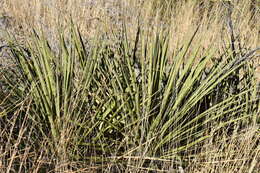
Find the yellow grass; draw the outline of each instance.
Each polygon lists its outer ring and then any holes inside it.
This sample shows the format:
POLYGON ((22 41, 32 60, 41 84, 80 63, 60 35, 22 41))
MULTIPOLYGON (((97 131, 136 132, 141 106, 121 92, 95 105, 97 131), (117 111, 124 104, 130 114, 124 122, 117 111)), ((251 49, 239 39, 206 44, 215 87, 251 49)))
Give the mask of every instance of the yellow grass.
MULTIPOLYGON (((13 24, 12 29, 17 33, 23 33, 20 35, 25 36, 28 31, 35 27, 43 29, 49 35, 50 39, 55 38, 55 33, 58 27, 68 27, 71 17, 76 24, 80 27, 86 38, 92 36, 97 32, 108 33, 113 30, 118 31, 121 27, 122 21, 126 22, 126 27, 130 38, 134 38, 137 28, 138 18, 142 28, 153 30, 157 28, 163 27, 170 30, 171 38, 171 50, 178 48, 178 44, 191 36, 198 24, 202 24, 197 36, 197 42, 206 48, 210 47, 221 48, 224 44, 229 44, 226 38, 230 35, 227 27, 228 5, 225 1, 205 1, 202 5, 203 0, 191 1, 193 0, 183 1, 179 1, 173 3, 174 8, 170 8, 159 0, 148 1, 134 0, 42 0, 5 0, 1 5, 0 14, 11 17, 13 24)), ((245 0, 241 1, 231 1, 233 8, 232 18, 234 29, 234 34, 240 38, 241 43, 249 47, 254 48, 260 45, 260 36, 259 32, 260 24, 260 19, 259 1, 253 4, 250 0, 245 0)), ((259 67, 256 73, 260 73, 259 67)))
MULTIPOLYGON (((153 3, 153 1, 127 0, 51 0, 5 0, 1 5, 0 14, 6 14, 11 17, 15 23, 15 27, 22 27, 23 32, 34 27, 42 27, 47 30, 54 31, 60 25, 67 26, 70 21, 70 16, 78 24, 83 32, 88 36, 99 30, 106 32, 119 27, 121 21, 126 21, 127 30, 131 33, 135 33, 138 17, 142 25, 148 28, 156 28, 165 24, 172 34, 172 42, 173 46, 193 32, 199 22, 202 24, 198 37, 202 38, 202 43, 206 46, 222 44, 223 35, 227 34, 226 27, 226 19, 228 6, 221 1, 213 3, 213 7, 208 12, 209 2, 200 6, 194 1, 189 1, 185 3, 176 3, 174 9, 168 9, 164 7, 160 7, 160 3, 153 3)), ((259 31, 260 26, 259 13, 259 6, 255 6, 256 15, 252 17, 252 13, 250 9, 251 2, 248 0, 242 1, 233 1, 234 8, 232 16, 235 34, 240 36, 245 44, 254 47, 260 44, 259 31)))
MULTIPOLYGON (((130 39, 134 39, 137 29, 139 23, 143 29, 154 31, 159 28, 164 28, 169 31, 170 37, 170 50, 174 50, 179 49, 183 41, 191 37, 198 25, 201 25, 195 40, 194 44, 199 44, 206 49, 212 47, 221 50, 224 44, 228 45, 230 33, 227 26, 228 10, 228 5, 219 1, 212 3, 206 2, 200 6, 192 0, 188 0, 185 2, 178 2, 174 4, 172 9, 162 5, 162 1, 158 0, 65 0, 0 0, 0 17, 5 15, 10 17, 11 27, 6 29, 20 38, 27 37, 32 28, 36 28, 41 29, 46 32, 50 40, 54 40, 59 28, 69 28, 70 20, 72 17, 74 23, 78 25, 85 38, 91 38, 94 34, 116 33, 120 32, 122 23, 125 22, 127 31, 130 39), (208 7, 212 5, 211 9, 208 7)), ((255 140, 259 134, 258 126, 240 134, 229 143, 225 144, 223 139, 218 139, 219 142, 211 145, 209 140, 209 146, 205 146, 204 150, 207 155, 202 154, 194 164, 188 171, 193 172, 214 172, 215 169, 218 172, 228 172, 231 170, 238 172, 243 172, 248 168, 249 172, 259 168, 259 150, 255 153, 249 153, 250 149, 257 143, 255 140), (248 166, 246 158, 254 158, 248 166), (227 153, 227 151, 231 151, 235 153, 227 153), (219 148, 223 149, 220 152, 219 148)), ((260 12, 259 1, 253 5, 250 0, 242 0, 240 1, 230 1, 233 6, 232 18, 234 29, 234 34, 240 38, 240 42, 248 47, 253 48, 260 46, 260 12)), ((41 153, 25 153, 20 157, 27 157, 27 155, 34 155, 36 162, 34 166, 36 171, 38 166, 45 162, 41 153)), ((1 171, 1 163, 4 162, 1 158, 1 154, 4 155, 0 144, 0 173, 1 171)), ((260 67, 257 67, 256 72, 260 82, 260 67)), ((260 60, 255 59, 256 67, 260 60)), ((15 152, 11 150, 7 152, 15 152)))

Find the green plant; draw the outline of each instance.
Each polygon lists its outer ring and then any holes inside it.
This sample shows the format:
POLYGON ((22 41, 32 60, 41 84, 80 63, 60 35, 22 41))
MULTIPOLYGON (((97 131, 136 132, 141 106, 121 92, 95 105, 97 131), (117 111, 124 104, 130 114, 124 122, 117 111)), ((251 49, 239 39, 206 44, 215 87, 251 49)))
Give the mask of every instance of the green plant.
MULTIPOLYGON (((224 133, 235 134, 252 122, 257 125, 258 114, 259 94, 254 84, 252 69, 249 61, 254 55, 256 50, 243 52, 234 56, 232 48, 227 47, 224 53, 219 56, 214 49, 204 50, 198 45, 192 45, 199 28, 194 32, 193 37, 184 43, 181 49, 173 53, 169 52, 169 32, 158 30, 154 33, 149 33, 139 28, 133 43, 129 41, 125 26, 119 36, 118 42, 113 44, 109 43, 105 40, 97 37, 87 50, 80 32, 72 26, 68 38, 60 33, 58 51, 55 51, 44 36, 40 36, 35 32, 33 41, 27 49, 10 42, 10 47, 17 64, 16 70, 3 72, 5 78, 4 82, 8 89, 10 95, 0 102, 5 110, 0 116, 8 119, 8 115, 16 115, 21 119, 28 116, 28 121, 35 123, 35 134, 30 137, 35 141, 47 139, 47 154, 57 171, 75 170, 73 163, 80 164, 81 168, 94 166, 97 171, 143 171, 155 170, 160 171, 188 167, 188 160, 201 153, 203 144, 209 140, 213 141, 216 133, 224 133)), ((25 141, 16 144, 22 148, 25 141)))

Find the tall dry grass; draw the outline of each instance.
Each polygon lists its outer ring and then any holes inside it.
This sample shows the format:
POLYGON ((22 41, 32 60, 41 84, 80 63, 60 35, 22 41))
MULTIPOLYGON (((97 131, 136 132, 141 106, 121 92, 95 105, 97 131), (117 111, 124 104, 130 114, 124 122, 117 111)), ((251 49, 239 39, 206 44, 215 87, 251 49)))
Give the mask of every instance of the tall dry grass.
MULTIPOLYGON (((2 0, 0 10, 0 15, 6 15, 10 17, 11 26, 7 28, 10 33, 15 35, 21 41, 31 38, 31 29, 42 30, 54 48, 59 46, 57 42, 60 30, 64 30, 69 34, 71 19, 77 24, 85 40, 91 40, 98 34, 109 44, 118 40, 110 35, 120 36, 124 24, 129 37, 130 43, 134 44, 138 27, 139 26, 152 36, 158 30, 163 29, 169 33, 169 54, 176 55, 186 41, 192 36, 198 25, 200 27, 191 46, 195 48, 198 44, 205 50, 212 48, 217 50, 217 55, 221 55, 231 43, 231 33, 228 23, 230 18, 232 22, 236 49, 243 48, 252 49, 260 45, 260 36, 259 32, 260 24, 260 19, 259 3, 252 4, 251 0, 234 1, 230 4, 219 2, 211 3, 207 1, 201 2, 189 0, 180 2, 155 0, 151 1, 133 0, 51 0, 2 0), (228 15, 231 9, 233 14, 228 15)), ((51 170, 61 173, 64 167, 77 172, 98 172, 98 170, 106 170, 103 172, 111 172, 120 168, 120 162, 115 169, 113 163, 105 163, 104 168, 96 165, 94 156, 87 167, 80 162, 74 162, 67 158, 67 154, 62 155, 63 147, 65 152, 67 146, 62 146, 62 142, 69 144, 76 140, 72 134, 73 128, 62 128, 59 155, 63 162, 56 165, 57 157, 51 152, 52 148, 49 136, 41 136, 33 131, 40 126, 37 121, 27 121, 30 117, 26 110, 32 105, 30 98, 25 97, 23 102, 16 106, 24 110, 16 110, 13 116, 6 116, 2 108, 0 107, 1 116, 5 118, 0 120, 0 172, 39 172, 40 169, 51 170), (20 111, 25 118, 19 120, 20 111), (22 144, 23 150, 18 149, 22 144)), ((243 130, 231 135, 226 133, 225 129, 220 130, 211 138, 199 146, 189 149, 184 165, 185 171, 181 168, 174 172, 256 172, 260 169, 259 161, 260 157, 259 150, 259 120, 252 120, 254 123, 245 126, 243 130), (193 155, 194 151, 200 150, 200 155, 193 155)), ((144 172, 161 171, 157 168, 146 169, 141 167, 139 161, 134 158, 127 157, 123 160, 129 160, 128 172, 144 172)), ((256 78, 260 78, 259 57, 255 57, 254 63, 250 62, 255 68, 256 78)), ((8 96, 2 89, 0 95, 0 105, 8 96)), ((165 159, 162 168, 170 170, 167 159, 165 159)), ((240 50, 244 53, 248 50, 240 50)), ((4 75, 0 72, 0 78, 4 75)))
MULTIPOLYGON (((86 36, 90 36, 100 29, 105 32, 108 32, 119 27, 123 20, 126 22, 128 32, 132 33, 136 32, 138 20, 142 25, 148 29, 160 27, 165 27, 171 31, 172 39, 172 46, 176 46, 176 44, 193 32, 199 22, 202 26, 198 34, 198 38, 203 38, 203 45, 207 47, 213 45, 221 45, 226 31, 227 13, 229 5, 221 1, 217 1, 210 4, 207 0, 200 4, 199 1, 174 2, 169 0, 164 2, 160 1, 120 0, 83 0, 85 1, 69 0, 65 1, 59 0, 48 1, 34 0, 4 0, 1 5, 0 14, 6 14, 14 19, 14 26, 19 26, 26 31, 36 27, 40 27, 50 33, 56 31, 59 25, 66 27, 71 17, 79 25, 81 30, 86 36)), ((244 44, 254 47, 260 44, 259 35, 259 30, 260 24, 259 19, 259 3, 252 5, 251 0, 237 1, 232 2, 233 10, 232 17, 234 25, 234 31, 244 44)))
MULTIPOLYGON (((137 30, 138 22, 144 28, 148 30, 155 30, 160 26, 170 31, 171 40, 170 49, 175 50, 180 48, 180 43, 189 38, 199 23, 201 26, 196 39, 204 48, 215 47, 221 50, 224 44, 229 44, 228 40, 224 39, 229 35, 229 30, 227 26, 229 13, 229 10, 232 9, 231 18, 233 22, 234 34, 239 40, 240 44, 253 48, 260 45, 260 36, 259 32, 260 24, 260 19, 259 1, 246 0, 240 1, 231 1, 231 6, 225 1, 205 1, 201 0, 195 1, 175 1, 169 0, 165 1, 155 0, 150 1, 132 0, 84 0, 80 1, 76 0, 55 0, 51 1, 47 0, 11 0, 6 0, 1 3, 0 14, 5 14, 11 17, 13 23, 12 27, 15 33, 20 33, 21 37, 25 36, 33 28, 41 28, 48 36, 50 40, 58 40, 55 37, 59 27, 67 28, 71 18, 79 25, 81 31, 85 37, 90 38, 98 32, 102 31, 104 35, 113 31, 118 32, 120 29, 123 21, 125 22, 130 39, 134 40, 135 34, 137 30)), ((257 72, 260 80, 260 67, 257 72)))

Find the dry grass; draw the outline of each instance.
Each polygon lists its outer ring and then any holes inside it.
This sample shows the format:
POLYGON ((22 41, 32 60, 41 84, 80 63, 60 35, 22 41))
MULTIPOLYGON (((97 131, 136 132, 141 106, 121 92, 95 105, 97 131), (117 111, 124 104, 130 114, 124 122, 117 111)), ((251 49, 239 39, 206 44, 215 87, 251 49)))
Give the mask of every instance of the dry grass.
POLYGON ((257 150, 253 149, 259 142, 258 138, 259 134, 259 127, 257 126, 246 129, 238 134, 230 136, 226 134, 218 136, 216 134, 214 141, 210 140, 203 147, 201 154, 196 159, 192 161, 189 168, 187 168, 187 172, 201 172, 205 173, 214 172, 233 172, 242 173, 247 172, 254 173, 258 172, 260 167, 259 162, 260 157, 259 151, 260 153, 259 146, 257 150))
MULTIPOLYGON (((65 1, 57 0, 50 1, 46 0, 45 1, 35 0, 31 1, 27 0, 5 0, 1 5, 0 14, 6 14, 14 19, 14 27, 22 27, 22 30, 27 31, 34 27, 41 27, 45 30, 55 32, 60 25, 66 27, 70 21, 70 16, 80 27, 82 32, 89 36, 101 29, 104 32, 108 32, 112 29, 119 27, 122 22, 126 20, 127 30, 131 33, 135 34, 138 18, 143 26, 154 29, 161 26, 170 29, 172 36, 172 45, 183 39, 193 32, 199 22, 202 24, 198 37, 203 38, 202 42, 205 47, 214 44, 218 45, 222 44, 223 34, 226 34, 226 21, 228 5, 216 1, 210 11, 207 11, 209 4, 199 5, 193 1, 189 1, 185 3, 176 3, 174 9, 170 10, 160 7, 160 4, 146 1, 142 2, 139 0, 110 0, 102 1, 88 0, 84 1, 70 0, 65 1), (163 15, 161 11, 166 11, 163 15)), ((259 35, 259 30, 260 24, 259 19, 259 6, 255 6, 254 13, 250 8, 250 0, 244 1, 235 1, 233 11, 232 18, 234 22, 234 31, 240 38, 243 43, 255 47, 260 44, 259 35)))
MULTIPOLYGON (((111 31, 118 32, 122 25, 123 21, 126 22, 126 27, 130 38, 134 39, 137 30, 138 20, 141 26, 150 30, 155 30, 159 27, 163 27, 170 31, 171 39, 171 50, 175 50, 179 48, 181 43, 192 35, 196 27, 201 24, 196 40, 205 48, 214 47, 221 50, 224 44, 228 46, 229 42, 225 39, 230 34, 227 26, 229 5, 221 1, 211 2, 207 1, 203 4, 197 1, 177 2, 169 2, 168 6, 164 4, 160 1, 123 0, 86 0, 82 1, 74 0, 55 0, 51 1, 47 0, 35 0, 31 1, 27 0, 6 0, 1 3, 0 14, 9 16, 12 22, 12 29, 15 34, 20 33, 21 38, 26 36, 32 28, 41 28, 48 36, 50 40, 57 40, 55 37, 59 27, 68 28, 71 18, 75 21, 86 38, 90 38, 97 33, 111 33, 111 31), (172 9, 166 9, 170 5, 172 5, 172 9)), ((243 1, 232 1, 233 8, 232 17, 235 38, 236 36, 241 44, 251 48, 254 48, 260 45, 260 36, 259 32, 260 24, 260 19, 259 1, 252 4, 251 0, 243 1)), ((260 80, 260 67, 257 71, 260 80)))
MULTIPOLYGON (((172 10, 168 9, 160 3, 152 1, 134 0, 43 0, 0 0, 0 17, 4 15, 8 16, 11 24, 6 29, 22 40, 30 35, 31 28, 40 28, 48 35, 48 39, 55 45, 56 36, 59 28, 67 29, 70 23, 71 17, 78 26, 86 39, 90 39, 97 34, 101 34, 105 37, 110 34, 120 32, 125 21, 127 31, 130 39, 134 39, 139 23, 143 29, 153 32, 158 28, 164 28, 169 31, 170 37, 170 50, 173 52, 180 49, 181 43, 190 38, 199 24, 201 25, 195 40, 194 45, 199 44, 206 49, 212 47, 218 50, 223 50, 223 45, 228 45, 231 43, 226 38, 230 36, 230 32, 227 25, 229 5, 219 2, 214 3, 210 9, 210 4, 199 5, 193 1, 181 2, 173 4, 172 10)), ((191 165, 184 170, 186 172, 242 172, 256 173, 260 170, 259 159, 260 159, 259 146, 257 150, 252 149, 259 145, 259 127, 256 125, 231 137, 225 134, 217 136, 202 147, 202 153, 194 160, 190 161, 191 165)), ((56 160, 45 149, 49 147, 47 139, 35 145, 30 137, 36 138, 33 133, 33 127, 38 124, 26 124, 26 117, 23 122, 16 122, 16 114, 12 119, 8 120, 9 124, 2 126, 0 121, 0 172, 12 172, 14 168, 23 172, 25 167, 31 167, 25 172, 35 172, 51 170, 56 160), (26 145, 26 150, 21 151, 16 147, 26 140, 28 142, 21 145, 26 145), (31 148, 31 146, 36 146, 39 148, 31 148)), ((254 48, 260 46, 260 35, 259 31, 260 25, 260 15, 259 2, 253 6, 249 0, 243 1, 233 1, 233 11, 231 17, 233 24, 235 37, 239 39, 235 43, 238 48, 238 43, 249 48, 254 48)), ((59 166, 66 167, 69 165, 80 172, 97 172, 98 168, 89 166, 88 168, 81 167, 80 163, 68 163, 59 166)), ((259 58, 255 62, 257 78, 260 80, 260 75, 259 58)), ((109 168, 107 172, 114 170, 109 168)), ((62 169, 55 171, 60 173, 62 169)), ((190 158, 187 158, 188 163, 190 158)))

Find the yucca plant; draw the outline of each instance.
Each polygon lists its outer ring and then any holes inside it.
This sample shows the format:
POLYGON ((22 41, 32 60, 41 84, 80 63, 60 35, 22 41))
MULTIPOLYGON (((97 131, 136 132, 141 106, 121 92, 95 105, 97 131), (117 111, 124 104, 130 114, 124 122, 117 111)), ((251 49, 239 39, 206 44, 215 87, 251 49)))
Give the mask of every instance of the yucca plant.
POLYGON ((37 129, 40 133, 40 136, 47 137, 51 153, 53 154, 57 163, 66 161, 69 154, 68 149, 75 139, 72 135, 80 129, 78 124, 85 118, 91 118, 90 107, 85 103, 90 103, 89 94, 90 94, 89 87, 93 77, 93 73, 96 67, 99 44, 89 52, 85 49, 80 36, 75 30, 71 30, 70 43, 66 45, 64 35, 60 35, 60 45, 58 53, 52 50, 47 40, 43 36, 38 36, 35 32, 34 40, 28 51, 21 47, 11 43, 10 47, 17 65, 16 70, 12 73, 5 73, 6 81, 13 91, 12 96, 6 101, 11 102, 5 109, 9 112, 9 107, 18 104, 26 98, 31 102, 29 112, 30 120, 35 121, 39 124, 37 129))
POLYGON ((48 138, 48 146, 49 156, 57 171, 73 170, 73 163, 78 164, 81 168, 93 166, 99 171, 127 171, 136 172, 154 170, 160 171, 186 167, 188 163, 187 158, 192 159, 195 155, 200 153, 200 146, 210 139, 214 141, 214 134, 225 132, 232 134, 251 122, 257 123, 259 93, 254 86, 254 81, 245 81, 253 78, 249 61, 255 55, 255 50, 237 54, 235 58, 233 52, 229 47, 219 58, 214 48, 203 52, 199 45, 191 45, 199 28, 194 33, 191 39, 184 43, 181 49, 173 53, 168 51, 169 43, 169 32, 159 31, 151 34, 139 28, 134 42, 129 41, 125 26, 116 44, 112 44, 103 39, 96 38, 87 49, 80 32, 72 26, 68 39, 61 33, 58 52, 51 47, 46 38, 35 33, 33 43, 26 49, 11 42, 10 46, 18 67, 13 71, 4 73, 6 85, 11 94, 1 103, 5 110, 1 115, 5 117, 19 110, 20 118, 26 113, 29 117, 29 121, 36 122, 37 135, 33 137, 35 141, 48 138), (233 82, 234 77, 238 78, 237 82, 233 82), (235 73, 241 71, 240 75, 235 73))
MULTIPOLYGON (((257 50, 250 51, 237 57, 233 57, 232 49, 227 48, 227 50, 213 66, 207 66, 208 63, 219 57, 214 57, 214 50, 210 50, 200 57, 200 50, 199 46, 193 50, 189 50, 192 40, 189 40, 176 55, 170 55, 168 51, 168 44, 167 33, 158 33, 151 39, 147 37, 139 30, 132 50, 125 34, 122 36, 123 40, 119 45, 118 50, 111 55, 108 50, 104 58, 104 70, 103 75, 106 80, 107 92, 114 97, 115 104, 122 109, 121 116, 117 116, 119 120, 109 119, 120 123, 121 131, 125 137, 119 139, 128 143, 119 145, 127 148, 121 149, 124 155, 117 157, 136 161, 136 159, 141 161, 137 167, 143 167, 146 160, 154 161, 162 159, 180 159, 182 154, 205 139, 213 136, 208 132, 217 131, 226 127, 231 135, 234 130, 235 125, 237 129, 243 127, 237 124, 249 120, 253 120, 257 115, 257 111, 256 107, 258 98, 253 80, 248 84, 243 83, 245 79, 241 74, 234 74, 243 68, 248 70, 252 68, 246 64, 257 50), (233 77, 240 77, 235 84, 233 77), (137 50, 138 45, 141 45, 138 52, 137 50), (141 43, 137 43, 140 38, 141 43), (119 104, 116 103, 118 99, 119 104)), ((248 74, 245 69, 244 75, 248 74)), ((115 113, 120 115, 120 111, 115 113)))

